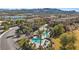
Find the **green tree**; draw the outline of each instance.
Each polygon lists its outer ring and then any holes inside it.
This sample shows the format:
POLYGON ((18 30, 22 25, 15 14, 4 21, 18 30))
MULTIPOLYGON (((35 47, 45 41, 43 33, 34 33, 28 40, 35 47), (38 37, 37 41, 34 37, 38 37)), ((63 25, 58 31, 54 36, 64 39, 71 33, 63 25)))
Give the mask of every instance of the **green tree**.
POLYGON ((17 41, 17 42, 21 49, 26 50, 30 50, 35 49, 35 48, 31 42, 30 44, 30 40, 25 38, 21 38, 21 39, 17 41))
POLYGON ((23 20, 17 20, 15 21, 16 25, 19 25, 17 26, 24 24, 25 21, 23 20))
POLYGON ((62 34, 60 37, 60 42, 62 46, 61 45, 60 49, 65 50, 71 50, 75 49, 75 45, 74 45, 76 41, 76 38, 72 32, 72 35, 69 35, 65 33, 66 34, 62 34))
POLYGON ((54 38, 55 37, 56 37, 60 35, 65 32, 65 30, 63 24, 57 24, 59 25, 55 25, 52 31, 53 31, 54 38))
POLYGON ((4 25, 4 31, 8 30, 9 28, 9 26, 8 25, 4 25))
POLYGON ((9 23, 8 22, 4 22, 0 25, 4 26, 3 30, 5 31, 9 29, 9 23))
POLYGON ((50 42, 47 47, 46 49, 48 50, 52 50, 53 48, 52 47, 52 43, 50 42))

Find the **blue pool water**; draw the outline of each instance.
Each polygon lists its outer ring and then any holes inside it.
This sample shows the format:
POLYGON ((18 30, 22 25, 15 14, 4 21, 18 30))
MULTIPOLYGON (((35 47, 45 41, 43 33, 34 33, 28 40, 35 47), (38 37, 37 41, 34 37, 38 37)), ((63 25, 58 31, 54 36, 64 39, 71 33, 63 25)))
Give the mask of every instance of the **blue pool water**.
POLYGON ((44 32, 44 34, 47 38, 48 36, 48 32, 44 32))
MULTIPOLYGON (((40 37, 36 36, 32 38, 32 42, 35 43, 40 43, 40 39, 42 44, 42 39, 40 37)), ((49 37, 47 36, 49 35, 47 31, 43 33, 45 37, 49 37)))
POLYGON ((41 38, 37 37, 36 38, 32 38, 32 42, 35 43, 40 43, 40 40, 43 40, 41 38))

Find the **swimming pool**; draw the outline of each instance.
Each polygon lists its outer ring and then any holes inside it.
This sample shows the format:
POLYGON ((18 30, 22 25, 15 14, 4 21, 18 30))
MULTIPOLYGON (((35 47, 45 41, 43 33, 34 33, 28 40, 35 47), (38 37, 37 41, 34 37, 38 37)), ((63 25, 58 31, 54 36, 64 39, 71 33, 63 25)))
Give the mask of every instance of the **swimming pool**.
POLYGON ((49 36, 48 32, 44 32, 44 36, 47 37, 49 36))
POLYGON ((32 40, 33 43, 39 43, 40 45, 40 39, 42 44, 42 39, 38 37, 33 37, 32 40))
POLYGON ((43 40, 44 39, 49 37, 49 32, 46 31, 42 33, 44 34, 41 36, 41 38, 37 36, 35 36, 32 38, 32 42, 35 43, 41 44, 40 43, 40 39, 42 44, 43 40))

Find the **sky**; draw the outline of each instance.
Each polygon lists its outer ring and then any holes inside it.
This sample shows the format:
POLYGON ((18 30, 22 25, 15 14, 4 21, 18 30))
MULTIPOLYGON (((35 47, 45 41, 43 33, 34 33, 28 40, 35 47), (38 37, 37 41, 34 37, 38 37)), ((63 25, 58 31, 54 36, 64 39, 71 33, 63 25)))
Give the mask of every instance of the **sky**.
POLYGON ((74 10, 79 11, 79 0, 0 0, 0 9, 26 9, 39 8, 58 8, 64 10, 74 10))
POLYGON ((59 9, 67 11, 74 10, 79 12, 79 8, 59 8, 59 9))

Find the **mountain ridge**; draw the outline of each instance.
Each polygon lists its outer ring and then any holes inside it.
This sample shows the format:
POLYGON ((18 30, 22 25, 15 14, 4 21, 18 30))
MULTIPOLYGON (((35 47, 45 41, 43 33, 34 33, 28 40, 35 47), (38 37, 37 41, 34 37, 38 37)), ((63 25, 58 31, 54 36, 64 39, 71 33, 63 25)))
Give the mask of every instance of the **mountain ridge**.
POLYGON ((66 11, 54 8, 45 8, 39 9, 41 8, 37 9, 0 9, 0 13, 4 12, 7 13, 34 13, 32 14, 42 13, 55 14, 79 14, 79 12, 75 11, 76 10, 66 11))

